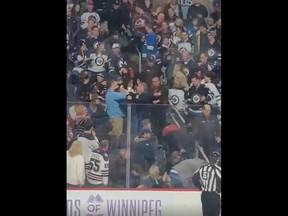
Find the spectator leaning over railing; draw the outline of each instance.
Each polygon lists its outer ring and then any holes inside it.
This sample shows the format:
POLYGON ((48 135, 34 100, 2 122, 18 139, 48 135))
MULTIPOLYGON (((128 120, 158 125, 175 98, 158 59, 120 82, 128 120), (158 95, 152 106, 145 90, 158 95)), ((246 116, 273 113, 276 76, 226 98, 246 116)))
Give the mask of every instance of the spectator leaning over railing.
POLYGON ((154 130, 156 134, 155 134, 159 139, 161 136, 161 131, 163 128, 166 122, 166 112, 168 101, 168 92, 166 88, 161 84, 160 79, 158 76, 156 76, 152 78, 152 85, 150 91, 150 93, 152 97, 152 103, 154 104, 151 108, 151 117, 150 117, 152 124, 153 130, 154 130))
POLYGON ((125 92, 119 93, 121 92, 115 92, 115 90, 119 87, 117 81, 117 79, 112 77, 109 81, 108 84, 108 89, 105 98, 106 111, 110 119, 113 128, 112 129, 111 135, 119 136, 122 134, 123 130, 123 121, 124 115, 120 108, 119 102, 117 101, 126 99, 128 92, 123 93, 125 92))

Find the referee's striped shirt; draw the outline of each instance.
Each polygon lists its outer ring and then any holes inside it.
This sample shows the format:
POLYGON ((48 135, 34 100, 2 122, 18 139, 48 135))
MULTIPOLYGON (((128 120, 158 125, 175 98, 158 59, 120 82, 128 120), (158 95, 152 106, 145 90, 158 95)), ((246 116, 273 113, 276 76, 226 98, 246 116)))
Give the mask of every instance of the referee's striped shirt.
POLYGON ((203 191, 221 193, 221 167, 217 165, 213 164, 209 164, 203 166, 196 171, 192 178, 192 180, 196 187, 197 187, 203 191))

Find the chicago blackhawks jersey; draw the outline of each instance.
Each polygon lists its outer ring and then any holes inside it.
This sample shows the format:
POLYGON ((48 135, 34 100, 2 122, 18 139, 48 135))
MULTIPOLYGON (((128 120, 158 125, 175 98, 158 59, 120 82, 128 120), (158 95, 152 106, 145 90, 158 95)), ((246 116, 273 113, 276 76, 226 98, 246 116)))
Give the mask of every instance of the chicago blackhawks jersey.
POLYGON ((90 158, 88 163, 85 164, 85 167, 87 180, 90 184, 97 185, 102 185, 100 184, 106 185, 108 184, 109 168, 109 158, 107 153, 103 152, 102 152, 98 149, 96 150, 95 150, 90 154, 90 158))

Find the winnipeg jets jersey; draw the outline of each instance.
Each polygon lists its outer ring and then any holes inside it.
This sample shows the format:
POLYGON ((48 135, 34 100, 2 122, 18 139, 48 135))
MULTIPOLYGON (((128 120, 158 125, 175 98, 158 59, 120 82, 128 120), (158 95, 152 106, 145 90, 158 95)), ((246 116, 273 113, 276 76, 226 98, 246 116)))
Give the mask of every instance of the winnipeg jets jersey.
POLYGON ((170 104, 179 111, 184 109, 185 101, 185 94, 184 90, 180 89, 169 89, 168 92, 168 99, 170 104))
POLYGON ((103 72, 105 71, 106 73, 106 67, 107 63, 106 65, 108 58, 108 56, 104 54, 102 55, 98 55, 94 53, 93 53, 91 54, 90 55, 90 59, 92 60, 88 67, 89 70, 93 72, 100 73, 98 72, 103 72))
POLYGON ((90 154, 90 158, 89 163, 86 163, 85 166, 87 180, 90 184, 97 185, 103 184, 106 185, 108 184, 109 168, 109 158, 107 153, 103 153, 98 149, 96 150, 95 150, 90 154))

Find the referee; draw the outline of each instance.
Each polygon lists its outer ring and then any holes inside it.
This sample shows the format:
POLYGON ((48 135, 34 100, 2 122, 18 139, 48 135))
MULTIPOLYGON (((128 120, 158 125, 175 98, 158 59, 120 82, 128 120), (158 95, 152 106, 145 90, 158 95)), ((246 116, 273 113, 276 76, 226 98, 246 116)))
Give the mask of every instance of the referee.
POLYGON ((203 216, 219 216, 220 214, 220 204, 221 182, 221 167, 217 165, 217 164, 219 160, 220 156, 219 152, 218 152, 213 151, 210 157, 210 163, 199 168, 192 177, 192 181, 196 187, 202 190, 201 196, 202 208, 203 216))

